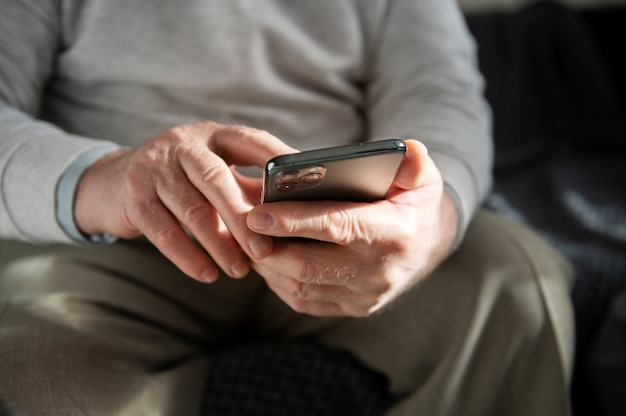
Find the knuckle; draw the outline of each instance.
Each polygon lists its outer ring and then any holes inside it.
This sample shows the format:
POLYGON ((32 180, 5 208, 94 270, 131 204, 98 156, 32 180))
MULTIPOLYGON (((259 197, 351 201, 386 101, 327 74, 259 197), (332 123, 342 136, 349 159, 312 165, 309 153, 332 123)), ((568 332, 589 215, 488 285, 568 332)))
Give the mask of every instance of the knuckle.
POLYGON ((228 171, 228 169, 225 164, 221 163, 212 163, 204 166, 201 172, 200 176, 203 183, 210 183, 212 184, 220 182, 220 181, 228 171))
POLYGON ((382 275, 375 283, 374 290, 376 291, 373 293, 377 293, 380 297, 392 290, 394 286, 392 282, 386 275, 382 275))
POLYGON ((296 298, 297 299, 292 299, 290 303, 291 308, 296 312, 303 314, 309 312, 308 304, 309 303, 304 300, 296 298))
POLYGON ((167 130, 165 137, 170 140, 177 142, 185 142, 189 134, 191 127, 190 125, 178 125, 167 130))
POLYGON ((224 127, 224 126, 214 121, 210 120, 204 120, 196 123, 193 123, 192 126, 197 127, 203 130, 204 131, 212 132, 224 127))
POLYGON ((296 280, 290 279, 288 282, 287 292, 290 297, 294 300, 301 300, 305 298, 306 292, 304 288, 304 284, 296 280))
POLYGON ((237 131, 241 138, 246 141, 255 140, 260 140, 269 135, 269 132, 251 127, 243 125, 237 127, 237 131))
POLYGON ((181 218, 182 222, 186 224, 190 224, 199 223, 206 219, 211 211, 211 205, 206 201, 199 201, 201 202, 192 203, 187 205, 183 213, 183 218, 181 218))
POLYGON ((198 130, 197 125, 179 125, 168 130, 164 136, 165 143, 161 146, 163 150, 170 158, 191 160, 196 159, 199 157, 201 147, 206 144, 205 138, 206 134, 203 134, 198 130))
POLYGON ((418 238, 418 233, 414 231, 415 227, 410 226, 406 227, 398 226, 400 227, 395 227, 395 234, 398 237, 390 240, 396 252, 408 252, 414 250, 415 246, 416 238, 418 238))
POLYGON ((289 279, 289 280, 284 290, 289 304, 293 310, 299 313, 310 313, 311 301, 309 298, 309 294, 308 285, 295 279, 289 279))
POLYGON ((172 155, 172 150, 178 151, 186 146, 189 141, 188 126, 176 126, 166 131, 155 138, 152 142, 148 143, 150 146, 146 148, 153 159, 162 159, 172 155))
POLYGON ((348 245, 353 243, 359 239, 364 235, 363 231, 355 217, 346 210, 339 207, 333 207, 328 211, 326 229, 331 239, 341 245, 348 245))
POLYGON ((312 258, 306 258, 301 261, 296 277, 296 280, 300 283, 315 284, 319 284, 321 279, 323 279, 323 272, 318 265, 312 258))
POLYGON ((179 247, 181 240, 179 229, 175 227, 166 227, 158 230, 153 237, 154 241, 154 245, 160 248, 169 250, 170 249, 179 247))

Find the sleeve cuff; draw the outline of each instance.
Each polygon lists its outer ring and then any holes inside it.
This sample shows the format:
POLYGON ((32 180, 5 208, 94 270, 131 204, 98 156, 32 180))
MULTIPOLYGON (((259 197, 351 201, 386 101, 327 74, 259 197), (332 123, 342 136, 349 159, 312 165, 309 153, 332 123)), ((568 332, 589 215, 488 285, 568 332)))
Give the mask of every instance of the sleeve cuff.
POLYGON ((444 191, 448 193, 456 207, 457 215, 457 228, 456 237, 454 242, 450 250, 450 253, 453 253, 459 246, 463 240, 465 233, 465 213, 462 204, 458 195, 456 191, 448 184, 444 182, 444 191))

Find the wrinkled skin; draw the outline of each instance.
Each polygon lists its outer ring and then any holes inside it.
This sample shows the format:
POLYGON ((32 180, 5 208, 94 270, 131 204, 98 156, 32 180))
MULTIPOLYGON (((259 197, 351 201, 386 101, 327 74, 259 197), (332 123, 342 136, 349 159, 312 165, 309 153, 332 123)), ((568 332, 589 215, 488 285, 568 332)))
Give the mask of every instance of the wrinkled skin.
POLYGON ((210 121, 173 128, 148 141, 139 148, 112 153, 99 160, 86 171, 78 186, 74 208, 77 225, 87 234, 109 233, 126 239, 144 235, 183 272, 195 279, 206 282, 216 281, 220 268, 231 277, 242 278, 254 268, 280 298, 296 311, 319 316, 367 316, 388 304, 425 277, 445 258, 455 238, 457 227, 457 215, 452 199, 444 192, 442 177, 422 143, 407 140, 407 153, 386 199, 372 203, 335 202, 331 201, 305 202, 287 201, 258 205, 262 185, 260 179, 247 178, 237 173, 232 166, 264 165, 272 156, 297 151, 267 132, 243 126, 225 126, 210 121))

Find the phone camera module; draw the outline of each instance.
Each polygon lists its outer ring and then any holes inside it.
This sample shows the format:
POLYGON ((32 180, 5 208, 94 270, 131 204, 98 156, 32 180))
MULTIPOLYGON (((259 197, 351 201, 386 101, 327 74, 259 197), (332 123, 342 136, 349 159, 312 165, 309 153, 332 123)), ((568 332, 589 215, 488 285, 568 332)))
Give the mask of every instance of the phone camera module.
POLYGON ((274 187, 276 191, 282 193, 291 192, 300 189, 306 189, 320 185, 325 180, 326 168, 322 166, 311 166, 306 168, 298 170, 286 170, 277 174, 274 181, 274 187))

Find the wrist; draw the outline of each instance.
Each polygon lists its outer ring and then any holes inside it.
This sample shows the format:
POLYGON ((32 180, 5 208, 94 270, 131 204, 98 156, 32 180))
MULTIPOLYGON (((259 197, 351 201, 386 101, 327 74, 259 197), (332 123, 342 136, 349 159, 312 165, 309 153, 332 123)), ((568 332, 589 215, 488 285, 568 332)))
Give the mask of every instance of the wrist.
POLYGON ((74 211, 74 203, 78 184, 85 172, 95 161, 108 154, 120 148, 112 144, 102 144, 83 153, 70 163, 59 180, 57 184, 55 197, 56 201, 56 215, 57 221, 66 234, 74 240, 78 242, 85 242, 94 241, 94 239, 87 236, 79 229, 75 220, 74 211))
POLYGON ((111 232, 107 227, 107 220, 111 212, 108 208, 115 195, 116 188, 114 175, 120 170, 116 163, 127 154, 128 150, 122 149, 107 154, 96 160, 84 171, 77 184, 74 200, 74 218, 76 226, 81 233, 92 236, 105 235, 111 232))
POLYGON ((103 155, 92 162, 83 172, 78 179, 75 189, 73 201, 73 217, 76 228, 80 234, 92 241, 97 241, 101 240, 108 241, 112 238, 105 226, 107 215, 106 208, 115 190, 113 185, 108 180, 111 176, 110 172, 116 172, 116 167, 110 167, 128 151, 117 149, 117 150, 103 155))

